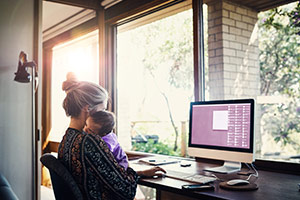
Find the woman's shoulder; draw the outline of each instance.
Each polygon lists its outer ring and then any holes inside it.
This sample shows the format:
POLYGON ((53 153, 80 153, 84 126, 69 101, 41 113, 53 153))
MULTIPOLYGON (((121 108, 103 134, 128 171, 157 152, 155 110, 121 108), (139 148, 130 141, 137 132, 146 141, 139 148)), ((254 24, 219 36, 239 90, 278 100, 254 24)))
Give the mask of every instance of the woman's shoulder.
POLYGON ((103 142, 102 138, 99 136, 95 134, 90 134, 83 131, 80 131, 76 129, 70 128, 68 128, 63 138, 63 141, 72 141, 72 143, 84 143, 82 144, 89 143, 94 143, 98 145, 99 143, 103 142))
POLYGON ((104 143, 103 139, 101 138, 102 137, 96 134, 91 134, 83 132, 84 134, 84 141, 90 143, 92 142, 93 143, 96 145, 98 145, 102 146, 104 143))
POLYGON ((99 135, 93 134, 86 134, 83 139, 82 142, 82 150, 84 151, 84 155, 88 157, 95 157, 95 152, 97 155, 97 156, 110 158, 111 162, 113 162, 113 156, 111 153, 111 151, 107 145, 99 135))
POLYGON ((61 141, 59 149, 62 150, 67 148, 68 149, 72 148, 75 151, 81 152, 82 150, 86 152, 87 151, 93 151, 91 152, 99 151, 103 151, 104 147, 103 141, 100 136, 95 135, 93 134, 89 134, 83 131, 80 131, 76 129, 68 128, 65 135, 64 136, 62 141, 61 141))
POLYGON ((64 135, 62 140, 60 144, 61 148, 65 147, 66 146, 68 148, 75 145, 76 146, 81 145, 82 141, 84 141, 84 139, 87 135, 87 133, 80 131, 76 129, 70 128, 69 127, 66 131, 65 135, 64 135))
POLYGON ((62 142, 67 141, 71 142, 72 140, 72 143, 79 140, 83 140, 86 136, 88 134, 82 131, 76 130, 78 129, 68 128, 66 131, 65 136, 64 134, 62 142))
POLYGON ((83 131, 80 131, 76 129, 68 128, 62 142, 62 146, 66 146, 65 145, 69 147, 74 146, 78 149, 86 151, 93 151, 91 152, 98 151, 105 151, 105 152, 109 151, 109 150, 106 145, 106 144, 100 136, 96 134, 90 134, 83 131))
POLYGON ((84 132, 82 131, 76 130, 78 129, 70 128, 70 127, 66 130, 66 134, 84 134, 84 132))

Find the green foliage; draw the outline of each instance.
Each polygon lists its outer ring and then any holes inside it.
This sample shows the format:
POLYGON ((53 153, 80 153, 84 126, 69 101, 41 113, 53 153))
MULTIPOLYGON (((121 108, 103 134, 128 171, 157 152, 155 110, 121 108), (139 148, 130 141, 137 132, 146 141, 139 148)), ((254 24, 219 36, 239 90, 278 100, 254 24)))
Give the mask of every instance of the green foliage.
POLYGON ((178 156, 180 156, 180 148, 179 148, 175 151, 173 151, 173 147, 164 143, 160 142, 154 143, 154 141, 150 139, 149 139, 147 143, 134 143, 132 149, 132 150, 137 151, 152 153, 167 155, 178 156))
POLYGON ((163 66, 168 68, 167 79, 170 85, 176 88, 180 88, 189 89, 193 88, 193 80, 189 77, 193 77, 193 65, 192 61, 193 53, 193 36, 191 11, 187 11, 165 18, 165 19, 153 22, 150 26, 145 27, 144 34, 139 34, 140 38, 136 38, 139 43, 146 49, 145 55, 143 62, 149 72, 155 77, 157 69, 163 66), (178 26, 179 23, 182 26, 178 26))
MULTIPOLYGON (((261 93, 265 95, 272 95, 278 92, 281 94, 294 95, 299 96, 299 89, 298 92, 300 81, 300 45, 299 47, 300 37, 295 33, 299 32, 298 27, 292 26, 294 22, 291 14, 294 10, 283 9, 276 8, 259 15, 259 30, 260 42, 259 47, 260 51, 261 93)), ((299 9, 300 4, 299 4, 293 9, 299 9)))
POLYGON ((274 105, 268 105, 263 107, 269 112, 264 112, 262 119, 264 123, 264 128, 270 133, 274 136, 274 140, 277 142, 281 142, 284 146, 288 144, 293 145, 295 149, 296 148, 298 149, 299 148, 299 144, 295 141, 294 141, 292 136, 300 133, 300 107, 296 107, 296 105, 294 101, 290 101, 290 102, 286 104, 274 105))
POLYGON ((295 30, 296 34, 300 35, 300 1, 297 6, 290 14, 291 20, 292 18, 291 22, 292 22, 291 26, 295 28, 295 30))
POLYGON ((300 104, 300 22, 299 14, 300 8, 300 2, 299 2, 271 10, 260 14, 258 23, 259 27, 259 33, 260 65, 261 95, 272 96, 284 96, 285 102, 278 105, 267 104, 262 106, 262 124, 264 128, 264 132, 272 134, 276 142, 280 142, 284 146, 288 144, 291 145, 300 152, 300 143, 293 139, 296 133, 299 138, 300 128, 300 115, 299 117, 300 104))
MULTIPOLYGON (((142 63, 145 68, 144 73, 146 78, 150 76, 153 83, 162 96, 168 109, 168 115, 175 134, 173 151, 177 151, 178 146, 177 146, 179 134, 179 130, 175 123, 176 119, 174 110, 176 110, 171 102, 174 98, 174 91, 181 91, 181 96, 187 96, 187 100, 191 101, 193 97, 193 39, 192 10, 187 10, 153 22, 145 26, 137 28, 137 33, 134 41, 143 47, 144 53, 142 63)), ((166 149, 167 147, 161 145, 159 149, 166 149)))

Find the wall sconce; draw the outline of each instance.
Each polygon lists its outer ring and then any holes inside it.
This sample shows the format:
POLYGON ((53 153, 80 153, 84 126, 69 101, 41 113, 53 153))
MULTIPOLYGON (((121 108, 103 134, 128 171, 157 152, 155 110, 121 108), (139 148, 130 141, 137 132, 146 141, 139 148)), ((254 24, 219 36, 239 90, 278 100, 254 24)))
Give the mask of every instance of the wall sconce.
MULTIPOLYGON (((36 69, 36 63, 34 61, 30 62, 27 61, 27 55, 22 51, 21 50, 19 57, 18 68, 16 74, 15 72, 15 76, 14 80, 18 82, 25 83, 27 83, 31 81, 31 77, 29 73, 27 72, 27 68, 30 67, 35 71, 36 69)), ((34 77, 37 77, 37 72, 34 73, 34 77)))
POLYGON ((22 83, 25 83, 32 82, 32 89, 31 93, 32 103, 32 110, 31 114, 32 116, 31 120, 32 124, 32 185, 33 183, 32 190, 32 195, 33 199, 36 199, 36 190, 37 184, 36 179, 37 171, 36 164, 37 166, 36 158, 37 154, 35 153, 37 152, 36 145, 36 138, 35 115, 35 93, 38 83, 37 85, 38 78, 37 80, 36 64, 34 61, 30 62, 27 61, 27 55, 22 51, 21 51, 19 56, 18 67, 17 71, 15 74, 14 82, 15 81, 22 83), (32 77, 27 71, 28 68, 32 68, 32 77), (33 79, 31 78, 34 77, 33 79))

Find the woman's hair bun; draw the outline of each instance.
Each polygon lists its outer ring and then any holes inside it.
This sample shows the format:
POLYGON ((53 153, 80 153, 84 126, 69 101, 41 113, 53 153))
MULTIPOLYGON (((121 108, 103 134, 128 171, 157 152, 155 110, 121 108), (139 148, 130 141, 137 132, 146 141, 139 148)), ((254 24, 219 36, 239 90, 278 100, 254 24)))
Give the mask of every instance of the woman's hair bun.
POLYGON ((68 91, 79 83, 77 78, 74 72, 68 72, 66 76, 67 80, 63 82, 62 86, 62 90, 66 92, 68 92, 68 91))

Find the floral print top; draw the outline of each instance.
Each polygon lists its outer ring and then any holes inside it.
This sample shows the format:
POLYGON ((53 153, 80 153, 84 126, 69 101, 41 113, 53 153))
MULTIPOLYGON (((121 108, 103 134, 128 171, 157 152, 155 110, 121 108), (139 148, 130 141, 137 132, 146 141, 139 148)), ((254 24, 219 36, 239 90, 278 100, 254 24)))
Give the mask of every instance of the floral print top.
POLYGON ((68 128, 59 146, 58 153, 58 158, 67 168, 71 173, 77 183, 85 198, 89 200, 102 200, 133 199, 135 196, 138 176, 132 168, 128 167, 126 170, 118 164, 111 152, 100 136, 93 134, 89 134, 70 128, 68 128))

